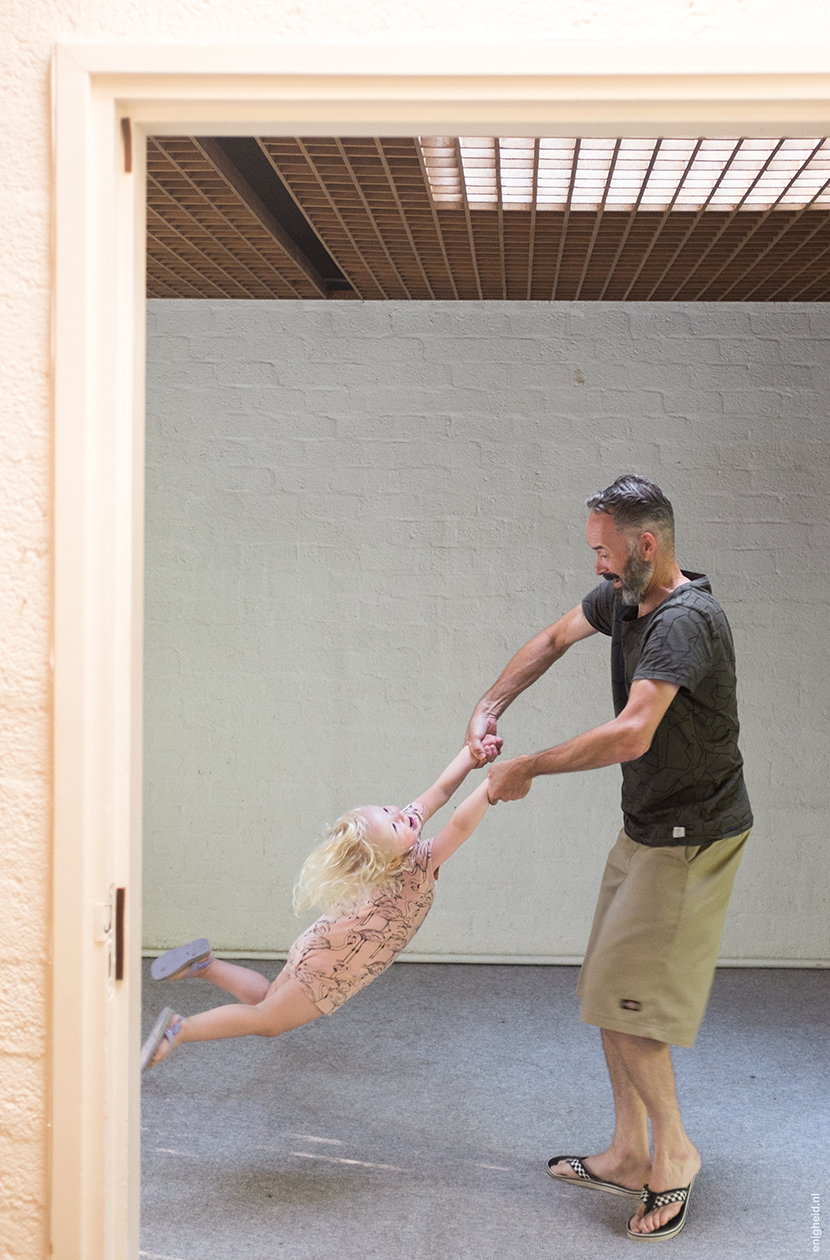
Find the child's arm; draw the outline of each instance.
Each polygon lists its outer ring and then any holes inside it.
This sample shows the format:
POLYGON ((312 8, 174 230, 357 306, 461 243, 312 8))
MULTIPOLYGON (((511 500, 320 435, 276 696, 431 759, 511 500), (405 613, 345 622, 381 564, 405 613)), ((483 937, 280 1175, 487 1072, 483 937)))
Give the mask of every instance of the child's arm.
POLYGON ((465 745, 459 753, 429 789, 416 798, 413 803, 421 806, 424 811, 424 823, 439 809, 446 804, 471 770, 493 760, 501 750, 502 740, 495 736, 486 736, 484 746, 485 760, 477 759, 471 751, 469 745, 465 745))
POLYGON ((433 869, 436 873, 438 868, 472 833, 485 814, 490 803, 488 792, 489 780, 485 779, 456 809, 450 821, 437 835, 432 841, 431 852, 433 869))

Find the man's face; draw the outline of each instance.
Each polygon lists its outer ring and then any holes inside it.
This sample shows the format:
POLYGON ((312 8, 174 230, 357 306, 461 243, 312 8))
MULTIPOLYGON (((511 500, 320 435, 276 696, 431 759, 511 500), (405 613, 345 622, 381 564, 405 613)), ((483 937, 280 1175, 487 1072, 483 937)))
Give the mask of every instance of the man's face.
POLYGON ((616 528, 612 517, 607 513, 591 512, 586 525, 586 536, 589 544, 596 555, 595 573, 599 576, 613 582, 615 589, 620 590, 623 604, 634 607, 641 603, 652 576, 654 566, 640 555, 640 538, 632 539, 616 528))

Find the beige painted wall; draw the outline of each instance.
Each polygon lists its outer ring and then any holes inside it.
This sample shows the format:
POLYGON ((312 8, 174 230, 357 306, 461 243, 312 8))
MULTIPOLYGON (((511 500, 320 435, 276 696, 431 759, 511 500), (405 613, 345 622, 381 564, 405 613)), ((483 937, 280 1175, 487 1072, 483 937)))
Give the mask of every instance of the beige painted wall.
POLYGON ((231 41, 263 43, 283 38, 367 41, 403 37, 435 42, 466 37, 472 27, 480 40, 536 38, 647 39, 658 29, 662 38, 751 38, 778 42, 830 39, 830 14, 824 0, 764 1, 747 8, 744 0, 727 0, 719 6, 682 0, 600 0, 588 7, 576 0, 527 0, 522 4, 476 0, 409 0, 388 4, 380 0, 303 0, 278 10, 269 0, 43 0, 36 5, 14 0, 4 5, 0 19, 0 171, 0 272, 3 357, 0 373, 0 578, 4 595, 0 631, 0 739, 2 758, 2 813, 0 817, 0 997, 5 1015, 0 1046, 0 1237, 9 1260, 46 1254, 48 1146, 46 1081, 48 1045, 47 1008, 49 988, 50 795, 51 461, 50 301, 51 259, 50 57, 57 40, 231 41))

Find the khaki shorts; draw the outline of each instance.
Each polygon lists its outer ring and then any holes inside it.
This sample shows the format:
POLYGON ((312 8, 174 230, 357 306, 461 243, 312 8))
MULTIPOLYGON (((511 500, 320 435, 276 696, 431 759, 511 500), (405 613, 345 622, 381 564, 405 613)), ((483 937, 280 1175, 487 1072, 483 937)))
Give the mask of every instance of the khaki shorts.
POLYGON ((608 857, 585 958, 577 985, 583 1022, 688 1048, 693 1045, 704 1013, 714 974, 725 915, 734 878, 749 832, 700 846, 651 848, 634 842, 622 830, 608 857))

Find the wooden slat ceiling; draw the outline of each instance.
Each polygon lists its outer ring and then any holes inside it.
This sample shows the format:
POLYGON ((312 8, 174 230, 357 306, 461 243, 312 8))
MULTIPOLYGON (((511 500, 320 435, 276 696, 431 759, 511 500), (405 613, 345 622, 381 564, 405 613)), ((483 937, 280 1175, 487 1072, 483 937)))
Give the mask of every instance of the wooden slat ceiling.
MULTIPOLYGON (((730 167, 734 174, 752 142, 735 141, 713 182, 714 191, 685 209, 681 181, 661 209, 648 208, 647 185, 660 159, 658 141, 642 159, 642 181, 622 210, 611 193, 623 142, 611 140, 592 209, 581 208, 579 190, 589 142, 571 141, 560 208, 541 208, 538 140, 525 205, 505 205, 498 141, 488 142, 496 155, 485 205, 468 193, 460 140, 451 138, 259 138, 254 153, 287 192, 329 265, 309 260, 310 249, 286 217, 257 194, 228 155, 228 142, 182 137, 148 141, 148 296, 159 298, 358 298, 367 300, 822 301, 830 298, 830 178, 795 203, 792 188, 810 177, 805 158, 777 193, 758 205, 759 191, 782 158, 782 141, 756 159, 755 173, 728 208, 718 208, 730 167), (450 170, 451 200, 433 196, 427 164, 439 150, 450 170)), ((816 160, 828 160, 824 140, 801 142, 816 160)), ((693 142, 684 168, 688 177, 704 141, 693 142)))
POLYGON ((175 138, 148 142, 147 247, 148 295, 155 297, 228 298, 319 298, 327 295, 324 286, 296 261, 287 241, 281 241, 273 229, 245 203, 231 183, 209 160, 204 142, 175 138))

